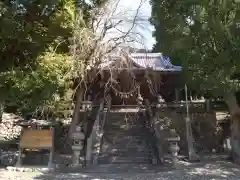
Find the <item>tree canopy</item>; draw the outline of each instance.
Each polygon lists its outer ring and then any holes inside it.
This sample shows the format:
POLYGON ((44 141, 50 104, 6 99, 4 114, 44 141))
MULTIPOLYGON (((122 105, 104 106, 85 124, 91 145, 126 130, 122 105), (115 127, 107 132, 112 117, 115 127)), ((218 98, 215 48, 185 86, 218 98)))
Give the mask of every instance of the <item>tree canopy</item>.
POLYGON ((32 0, 28 1, 22 0, 16 1, 0 1, 0 26, 5 28, 0 29, 0 60, 1 64, 0 71, 0 104, 13 107, 20 113, 25 114, 36 112, 53 112, 57 113, 64 112, 65 108, 72 109, 72 82, 75 76, 75 66, 70 54, 69 48, 70 44, 69 38, 73 36, 75 25, 75 20, 77 7, 81 9, 81 14, 84 25, 89 23, 90 19, 95 17, 92 11, 96 8, 101 7, 106 0, 93 0, 89 1, 81 0, 76 7, 76 1, 72 0, 65 0, 45 1, 32 0), (58 106, 64 106, 60 108, 58 106))
POLYGON ((238 84, 231 80, 231 75, 239 71, 240 67, 239 54, 240 56, 240 30, 237 25, 239 21, 240 15, 239 5, 237 2, 230 0, 224 0, 220 1, 216 0, 211 1, 207 0, 198 1, 192 0, 187 0, 183 1, 179 0, 151 0, 152 8, 152 13, 151 22, 155 28, 154 36, 157 42, 154 48, 154 51, 159 51, 171 57, 175 61, 173 62, 183 66, 185 77, 195 90, 209 91, 217 95, 222 95, 238 89, 238 84))

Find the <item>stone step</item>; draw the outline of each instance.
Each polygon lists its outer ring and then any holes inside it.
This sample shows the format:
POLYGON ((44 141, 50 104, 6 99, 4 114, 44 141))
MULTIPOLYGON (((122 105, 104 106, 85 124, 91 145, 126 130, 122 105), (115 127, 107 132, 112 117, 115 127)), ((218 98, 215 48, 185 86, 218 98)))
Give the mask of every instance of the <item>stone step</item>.
POLYGON ((133 140, 127 139, 125 139, 121 138, 123 139, 116 137, 103 137, 103 144, 107 144, 107 145, 111 144, 115 146, 117 145, 125 147, 126 145, 126 147, 130 147, 134 146, 132 147, 139 146, 146 147, 147 142, 143 140, 139 139, 131 139, 133 140))
POLYGON ((134 152, 134 151, 138 152, 142 151, 140 152, 149 152, 148 148, 142 145, 137 144, 131 145, 125 145, 124 147, 124 144, 118 145, 120 144, 111 144, 105 143, 104 145, 103 143, 102 150, 105 151, 115 151, 119 149, 128 149, 130 151, 134 152))
POLYGON ((142 122, 139 120, 135 120, 135 117, 131 117, 127 119, 123 117, 108 117, 107 120, 109 123, 116 123, 120 124, 125 123, 139 124, 142 122))
MULTIPOLYGON (((104 133, 103 138, 107 138, 105 139, 112 141, 110 140, 114 140, 118 142, 126 141, 126 143, 135 142, 146 142, 147 138, 147 135, 143 136, 134 135, 136 136, 129 135, 132 137, 130 138, 131 137, 126 137, 122 135, 110 133, 107 134, 105 134, 104 133)), ((129 136, 128 134, 125 135, 129 136)))
POLYGON ((123 139, 138 139, 143 140, 141 139, 146 139, 146 138, 148 135, 148 133, 142 132, 138 132, 134 133, 126 131, 127 132, 123 132, 113 131, 112 130, 110 131, 104 132, 104 137, 109 137, 116 136, 123 139))
POLYGON ((144 139, 143 138, 139 139, 141 138, 133 138, 131 139, 122 137, 121 139, 121 137, 117 137, 116 135, 116 137, 112 136, 104 136, 104 138, 103 136, 104 140, 113 142, 117 143, 121 143, 123 142, 126 144, 124 145, 129 144, 134 144, 132 143, 136 144, 140 144, 145 143, 144 139))
POLYGON ((133 156, 127 157, 114 156, 110 157, 106 157, 102 158, 100 156, 99 161, 99 163, 104 164, 110 164, 108 163, 115 164, 113 163, 118 164, 122 164, 120 163, 126 164, 130 164, 147 163, 145 164, 151 163, 151 158, 149 157, 131 157, 133 156))
POLYGON ((118 144, 114 145, 115 144, 111 144, 105 143, 107 144, 103 144, 102 149, 102 150, 110 152, 111 150, 111 152, 122 151, 129 152, 127 151, 132 152, 149 152, 152 150, 142 145, 136 144, 132 145, 128 145, 122 146, 118 144))
POLYGON ((131 147, 124 147, 126 148, 119 146, 113 146, 111 145, 110 147, 106 146, 102 146, 102 152, 115 153, 121 152, 122 153, 127 153, 131 154, 129 153, 135 154, 133 153, 140 154, 147 154, 151 153, 151 149, 146 148, 142 147, 133 146, 131 147))
POLYGON ((126 127, 130 128, 134 128, 134 127, 138 128, 143 127, 143 128, 145 127, 144 124, 132 122, 119 121, 119 120, 115 122, 114 121, 110 121, 106 122, 105 126, 108 127, 106 126, 117 127, 123 127, 121 128, 125 127, 126 129, 126 127))
POLYGON ((130 127, 124 126, 126 127, 122 126, 123 127, 119 126, 105 126, 105 130, 113 131, 128 132, 126 131, 131 132, 143 132, 145 131, 146 133, 146 129, 143 127, 130 127))
POLYGON ((112 152, 104 151, 104 153, 99 154, 102 156, 106 156, 104 157, 108 156, 112 156, 127 157, 134 157, 132 158, 137 157, 144 157, 148 158, 152 156, 150 152, 134 152, 120 151, 112 152))
POLYGON ((149 135, 149 133, 138 129, 138 130, 136 129, 131 131, 127 130, 123 130, 109 129, 105 129, 104 133, 107 134, 112 135, 127 136, 132 136, 136 137, 134 136, 140 136, 138 137, 149 135))
POLYGON ((116 153, 120 152, 123 153, 127 154, 125 153, 134 154, 135 152, 136 156, 138 154, 149 154, 151 152, 150 149, 143 148, 141 147, 142 148, 130 147, 125 148, 123 147, 106 147, 102 149, 104 150, 103 153, 105 152, 112 153, 116 153))
POLYGON ((128 158, 137 159, 135 158, 140 159, 149 159, 151 156, 151 154, 136 154, 133 156, 131 152, 131 154, 127 154, 119 153, 120 154, 108 152, 104 152, 104 153, 99 154, 99 157, 103 158, 108 157, 106 158, 111 157, 115 157, 124 158, 128 158))
POLYGON ((128 113, 124 112, 110 112, 109 115, 112 116, 121 116, 126 117, 133 116, 137 116, 137 113, 135 112, 126 112, 128 113))
POLYGON ((143 142, 135 141, 125 142, 124 140, 120 141, 122 140, 109 139, 105 138, 102 144, 107 147, 107 146, 113 148, 122 148, 120 147, 127 148, 136 148, 134 149, 141 148, 147 148, 147 143, 143 142))
POLYGON ((137 135, 141 136, 142 135, 149 134, 148 131, 144 130, 143 128, 127 129, 114 128, 113 126, 112 128, 108 127, 110 128, 105 128, 104 131, 104 133, 110 133, 123 135, 127 133, 128 135, 126 136, 131 136, 131 134, 135 136, 137 135))
POLYGON ((122 127, 124 128, 120 127, 105 127, 105 131, 103 132, 108 132, 119 133, 117 134, 122 133, 122 134, 126 133, 130 134, 131 132, 134 136, 134 134, 138 134, 139 132, 140 136, 142 134, 148 134, 149 130, 148 132, 147 129, 142 128, 144 127, 135 128, 137 127, 133 128, 128 128, 122 127))
POLYGON ((139 131, 135 130, 131 131, 125 130, 119 131, 121 130, 113 130, 115 129, 107 130, 105 128, 104 134, 112 136, 112 135, 117 136, 122 136, 120 137, 129 136, 138 137, 136 136, 140 137, 144 137, 148 135, 149 135, 149 133, 138 130, 139 131))
POLYGON ((149 129, 146 130, 146 126, 142 122, 142 118, 137 119, 137 113, 131 113, 126 115, 126 113, 121 113, 110 113, 107 120, 104 128, 103 141, 99 158, 99 163, 105 164, 122 163, 151 163, 152 156, 151 149, 148 148, 146 140, 149 134, 149 129))
POLYGON ((108 119, 116 119, 120 120, 118 119, 127 120, 137 121, 136 117, 137 119, 137 116, 135 115, 127 115, 127 116, 124 114, 109 114, 108 117, 108 119))

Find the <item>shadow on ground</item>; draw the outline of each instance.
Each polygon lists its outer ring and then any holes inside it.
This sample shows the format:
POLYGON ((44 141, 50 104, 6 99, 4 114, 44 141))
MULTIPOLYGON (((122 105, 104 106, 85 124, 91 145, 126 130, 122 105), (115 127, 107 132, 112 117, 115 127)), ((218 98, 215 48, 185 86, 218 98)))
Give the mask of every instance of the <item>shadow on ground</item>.
POLYGON ((159 180, 204 180, 235 180, 240 179, 240 170, 239 166, 238 166, 226 161, 217 161, 215 162, 203 162, 194 164, 182 163, 178 169, 168 169, 168 170, 160 168, 153 168, 150 172, 149 166, 141 165, 107 165, 95 167, 92 167, 91 170, 87 169, 81 170, 77 173, 55 173, 43 174, 32 179, 39 180, 68 180, 84 179, 95 180, 106 180, 139 179, 137 180, 145 179, 152 180, 150 179, 159 180), (128 170, 125 173, 124 170, 128 170))

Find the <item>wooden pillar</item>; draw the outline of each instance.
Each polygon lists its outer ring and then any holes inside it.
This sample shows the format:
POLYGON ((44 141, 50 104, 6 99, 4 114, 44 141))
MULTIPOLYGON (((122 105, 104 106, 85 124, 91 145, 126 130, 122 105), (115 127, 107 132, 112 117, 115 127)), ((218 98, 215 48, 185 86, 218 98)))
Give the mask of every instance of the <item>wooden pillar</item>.
POLYGON ((208 112, 212 111, 211 110, 210 100, 206 99, 205 103, 206 101, 206 111, 208 112))
POLYGON ((48 163, 48 169, 50 170, 54 169, 53 159, 54 155, 54 142, 55 132, 55 128, 54 127, 50 127, 50 128, 52 135, 52 148, 50 148, 49 160, 48 163))
POLYGON ((188 148, 189 161, 198 161, 199 159, 198 155, 197 155, 193 145, 194 141, 193 135, 192 133, 191 120, 189 110, 188 93, 187 85, 185 85, 185 92, 186 108, 186 115, 185 119, 186 127, 186 136, 187 140, 188 148))
POLYGON ((179 100, 179 89, 177 88, 175 88, 175 101, 178 102, 179 100))

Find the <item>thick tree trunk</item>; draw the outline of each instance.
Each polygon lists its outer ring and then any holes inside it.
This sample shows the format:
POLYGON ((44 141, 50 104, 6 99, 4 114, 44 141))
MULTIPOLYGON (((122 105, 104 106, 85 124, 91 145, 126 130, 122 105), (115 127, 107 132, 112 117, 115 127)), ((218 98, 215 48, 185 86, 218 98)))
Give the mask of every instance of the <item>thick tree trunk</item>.
POLYGON ((234 94, 232 94, 225 97, 226 102, 229 108, 229 111, 231 115, 231 155, 234 161, 238 163, 240 163, 240 109, 237 102, 236 98, 234 94))
POLYGON ((238 105, 237 100, 234 94, 230 94, 224 97, 227 104, 229 108, 229 111, 231 115, 235 115, 240 114, 240 109, 238 105))
POLYGON ((79 88, 76 93, 76 100, 74 109, 73 114, 72 121, 69 129, 68 136, 69 140, 73 139, 72 138, 71 136, 75 129, 77 124, 78 124, 80 116, 80 110, 83 96, 84 92, 85 91, 81 88, 79 88))

